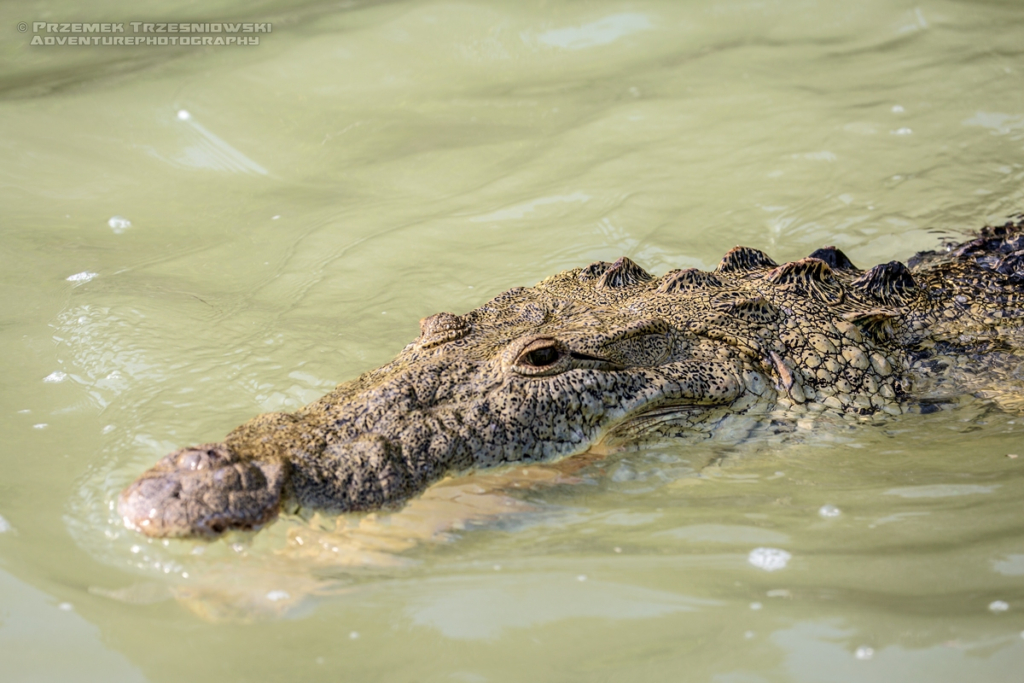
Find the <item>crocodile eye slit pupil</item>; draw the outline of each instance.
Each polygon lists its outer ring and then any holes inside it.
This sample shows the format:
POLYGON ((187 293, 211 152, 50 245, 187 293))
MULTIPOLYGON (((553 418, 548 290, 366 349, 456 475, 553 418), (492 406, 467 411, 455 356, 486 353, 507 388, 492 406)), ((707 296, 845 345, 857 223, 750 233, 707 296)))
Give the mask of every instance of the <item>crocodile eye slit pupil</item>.
POLYGON ((525 359, 528 364, 537 367, 544 367, 552 364, 558 360, 560 354, 554 347, 545 347, 544 348, 536 349, 528 353, 525 359))

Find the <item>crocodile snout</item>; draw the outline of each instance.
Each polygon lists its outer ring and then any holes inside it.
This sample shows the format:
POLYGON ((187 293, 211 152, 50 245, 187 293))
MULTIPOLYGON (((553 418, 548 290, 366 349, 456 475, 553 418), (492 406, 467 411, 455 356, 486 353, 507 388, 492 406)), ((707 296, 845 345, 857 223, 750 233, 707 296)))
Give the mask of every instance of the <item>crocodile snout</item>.
POLYGON ((127 525, 153 537, 215 536, 232 529, 255 529, 277 516, 287 469, 280 461, 262 461, 242 460, 222 444, 205 444, 178 450, 166 456, 123 491, 118 500, 118 510, 127 525))

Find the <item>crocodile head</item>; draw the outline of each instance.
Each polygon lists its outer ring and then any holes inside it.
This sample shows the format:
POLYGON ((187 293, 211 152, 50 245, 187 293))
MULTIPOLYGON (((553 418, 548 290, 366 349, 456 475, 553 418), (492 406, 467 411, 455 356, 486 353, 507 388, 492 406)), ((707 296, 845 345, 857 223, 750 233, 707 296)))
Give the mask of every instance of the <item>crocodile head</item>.
POLYGON ((388 364, 347 383, 293 414, 263 414, 230 433, 223 444, 210 444, 171 453, 122 493, 118 507, 127 524, 153 536, 214 536, 231 528, 254 528, 272 518, 281 504, 334 511, 362 511, 397 506, 443 476, 481 466, 551 460, 585 451, 599 442, 698 429, 718 407, 735 401, 752 381, 733 345, 694 334, 668 322, 655 305, 638 304, 637 292, 654 293, 658 283, 627 259, 564 272, 531 288, 513 288, 463 317, 443 312, 421 321, 421 334, 388 364))
MULTIPOLYGON (((118 507, 128 524, 153 536, 213 536, 232 528, 255 528, 274 517, 282 505, 353 512, 396 506, 446 475, 480 466, 550 460, 581 452, 603 442, 708 432, 726 412, 758 412, 771 407, 795 414, 829 412, 864 420, 876 413, 901 414, 912 383, 941 367, 941 363, 912 373, 912 363, 926 364, 932 352, 991 357, 998 350, 1020 353, 1024 315, 1024 221, 1019 217, 1004 226, 983 229, 973 241, 916 256, 908 267, 894 260, 862 272, 837 248, 825 247, 800 260, 780 265, 758 250, 738 246, 725 255, 715 271, 677 270, 655 279, 627 258, 564 271, 530 288, 514 288, 461 317, 443 312, 421 321, 421 334, 390 363, 347 383, 293 414, 263 414, 232 431, 222 443, 184 449, 167 456, 123 492, 118 507)), ((978 387, 950 369, 932 384, 955 395, 978 387)), ((1019 369, 1019 355, 1007 362, 1019 369)))

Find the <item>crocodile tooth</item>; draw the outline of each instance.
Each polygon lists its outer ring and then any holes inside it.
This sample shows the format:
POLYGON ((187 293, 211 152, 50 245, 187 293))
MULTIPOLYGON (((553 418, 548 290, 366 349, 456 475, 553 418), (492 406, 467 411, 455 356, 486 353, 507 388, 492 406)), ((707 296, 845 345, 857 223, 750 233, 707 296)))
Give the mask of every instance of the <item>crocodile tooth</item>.
POLYGON ((612 288, 621 288, 653 280, 652 276, 641 267, 623 255, 601 275, 596 284, 597 289, 612 288))
POLYGON ((834 270, 859 270, 846 255, 846 254, 834 246, 825 246, 811 253, 808 258, 814 258, 822 260, 834 270))
POLYGON ((886 303, 895 304, 903 304, 917 297, 920 291, 912 275, 905 265, 897 261, 892 261, 886 264, 880 264, 870 269, 851 283, 852 287, 860 290, 886 303))
POLYGON ((737 246, 727 252, 716 269, 715 273, 726 273, 776 267, 778 264, 760 250, 741 246, 737 246))

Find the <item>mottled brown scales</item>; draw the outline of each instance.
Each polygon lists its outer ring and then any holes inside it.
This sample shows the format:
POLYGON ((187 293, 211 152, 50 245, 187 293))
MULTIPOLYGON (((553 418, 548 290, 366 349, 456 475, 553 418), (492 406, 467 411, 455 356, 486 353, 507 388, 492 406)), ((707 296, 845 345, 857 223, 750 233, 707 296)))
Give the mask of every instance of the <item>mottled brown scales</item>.
POLYGON ((861 272, 840 250, 825 246, 802 260, 780 265, 756 249, 738 247, 727 253, 713 273, 678 269, 656 279, 626 257, 559 273, 530 288, 513 288, 463 316, 442 312, 421 320, 421 334, 390 363, 342 385, 296 412, 263 414, 232 431, 222 443, 182 449, 162 459, 121 494, 118 508, 128 524, 152 536, 215 536, 231 528, 255 528, 271 520, 283 506, 354 512, 398 506, 446 475, 476 467, 550 460, 580 453, 601 442, 630 442, 712 432, 726 415, 836 413, 852 419, 930 408, 937 396, 973 392, 1013 406, 994 384, 1019 372, 1024 336, 1024 222, 1019 218, 965 242, 915 256, 908 266, 894 261, 861 272))

